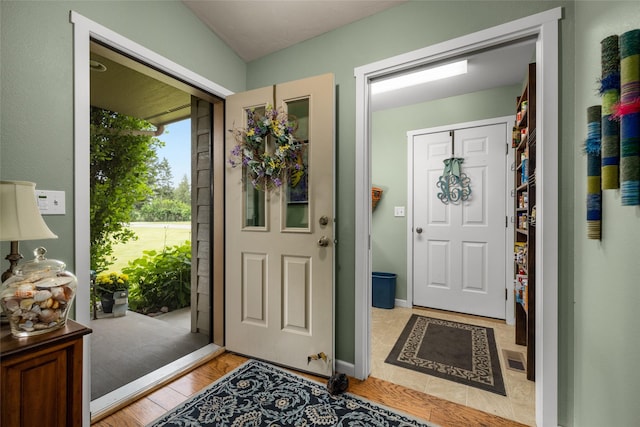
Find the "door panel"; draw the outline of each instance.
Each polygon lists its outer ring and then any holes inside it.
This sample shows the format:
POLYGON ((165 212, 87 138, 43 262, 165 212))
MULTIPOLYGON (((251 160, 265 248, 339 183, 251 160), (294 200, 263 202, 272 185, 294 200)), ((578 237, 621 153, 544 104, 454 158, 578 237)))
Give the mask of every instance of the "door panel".
MULTIPOLYGON (((264 108, 268 105, 281 106, 297 121, 296 139, 304 142, 304 149, 295 172, 277 190, 259 191, 243 178, 242 168, 227 168, 227 193, 226 216, 227 220, 226 269, 227 279, 226 308, 226 347, 232 351, 320 375, 330 375, 333 368, 334 349, 333 334, 333 305, 334 119, 334 82, 331 74, 233 95, 227 99, 227 129, 242 128, 246 122, 246 110, 264 108), (308 356, 325 353, 329 363, 320 360, 309 361, 308 356), (320 246, 318 242, 324 237, 328 246, 320 246)), ((236 141, 228 137, 227 153, 236 145, 236 141)), ((268 141, 264 150, 274 150, 268 141)))
POLYGON ((506 210, 505 191, 506 179, 504 150, 507 125, 497 124, 453 131, 415 135, 412 142, 414 169, 413 184, 414 220, 413 249, 414 304, 422 306, 504 319, 506 314, 504 293, 506 260, 505 243, 506 229, 504 223, 506 210), (436 195, 441 191, 435 186, 444 168, 443 160, 452 157, 452 152, 455 157, 463 157, 462 170, 470 179, 472 192, 470 200, 457 204, 443 204, 436 195))

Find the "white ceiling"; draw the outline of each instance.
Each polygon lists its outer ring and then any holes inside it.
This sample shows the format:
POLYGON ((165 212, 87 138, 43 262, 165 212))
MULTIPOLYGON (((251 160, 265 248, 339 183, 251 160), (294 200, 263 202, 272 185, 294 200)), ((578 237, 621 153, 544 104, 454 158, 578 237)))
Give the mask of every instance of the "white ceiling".
MULTIPOLYGON (((372 1, 366 0, 283 0, 279 1, 265 0, 182 0, 193 13, 243 59, 248 62, 398 5, 407 0, 372 1)), ((371 106, 373 111, 469 93, 487 89, 521 83, 527 72, 527 64, 535 60, 535 39, 468 56, 468 74, 373 96, 371 106)))
MULTIPOLYGON (((221 38, 242 58, 249 61, 288 47, 402 3, 407 0, 372 1, 366 0, 343 1, 339 0, 286 0, 282 1, 260 0, 182 0, 213 32, 221 38)), ((106 58, 107 71, 92 73, 92 104, 138 117, 143 117, 158 125, 172 122, 188 115, 188 96, 183 88, 171 82, 161 87, 152 79, 161 79, 149 69, 97 45, 92 47, 92 60, 106 58), (132 102, 131 87, 136 87, 140 93, 150 92, 159 94, 154 98, 141 96, 141 102, 132 102), (124 104, 118 100, 128 100, 124 104)), ((375 95, 371 100, 371 110, 375 111, 439 99, 522 82, 527 72, 527 64, 535 60, 535 40, 531 39, 465 57, 468 61, 468 74, 404 89, 375 95)))
POLYGON ((499 47, 460 58, 468 60, 468 70, 466 74, 435 81, 420 85, 374 95, 371 99, 371 110, 375 111, 460 95, 499 87, 519 84, 523 82, 528 70, 528 64, 535 61, 535 39, 527 39, 519 42, 499 47))
POLYGON ((278 1, 266 0, 183 0, 187 7, 220 38, 244 60, 248 62, 314 37, 403 3, 408 0, 349 0, 282 0, 278 1))

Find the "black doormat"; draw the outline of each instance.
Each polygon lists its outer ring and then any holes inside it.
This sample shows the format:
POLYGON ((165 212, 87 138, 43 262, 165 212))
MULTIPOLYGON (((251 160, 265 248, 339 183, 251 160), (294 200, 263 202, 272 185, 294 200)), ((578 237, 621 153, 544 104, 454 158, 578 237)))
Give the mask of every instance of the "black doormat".
POLYGON ((404 329, 385 362, 391 364, 474 387, 502 395, 506 395, 493 329, 451 321, 426 317, 413 314, 404 329))

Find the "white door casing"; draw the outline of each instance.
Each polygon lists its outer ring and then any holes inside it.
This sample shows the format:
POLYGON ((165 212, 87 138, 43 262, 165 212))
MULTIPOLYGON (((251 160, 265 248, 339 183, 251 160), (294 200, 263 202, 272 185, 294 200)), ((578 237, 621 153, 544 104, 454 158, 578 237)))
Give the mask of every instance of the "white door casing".
MULTIPOLYGON (((333 270, 334 218, 334 82, 332 73, 233 95, 227 98, 226 129, 245 127, 247 109, 264 107, 268 104, 278 107, 283 106, 290 113, 301 102, 308 107, 308 117, 297 117, 299 128, 296 135, 308 133, 307 157, 308 171, 308 202, 288 200, 286 187, 256 196, 250 184, 243 183, 241 167, 228 167, 226 174, 226 348, 242 354, 300 370, 327 376, 332 373, 334 360, 333 270), (328 358, 309 361, 308 356, 324 353, 328 358), (324 238, 328 246, 321 246, 319 242, 324 238), (294 213, 297 219, 292 223, 294 213)), ((226 153, 230 152, 237 142, 227 132, 226 153)))
POLYGON ((506 174, 505 166, 506 146, 506 123, 472 127, 465 127, 451 131, 428 133, 410 133, 410 146, 413 156, 413 217, 413 304, 422 306, 503 319, 506 315, 505 270, 507 266, 505 242, 507 227, 506 218, 507 212, 505 196, 506 174), (435 185, 443 172, 443 160, 453 157, 463 158, 462 172, 470 178, 471 195, 468 201, 445 204, 437 197, 441 190, 435 185))

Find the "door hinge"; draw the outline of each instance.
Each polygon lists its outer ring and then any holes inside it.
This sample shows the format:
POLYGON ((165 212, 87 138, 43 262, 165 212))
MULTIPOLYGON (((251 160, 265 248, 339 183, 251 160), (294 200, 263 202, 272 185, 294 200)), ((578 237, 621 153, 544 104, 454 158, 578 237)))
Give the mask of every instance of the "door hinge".
POLYGON ((508 228, 508 216, 505 216, 505 227, 508 228))
POLYGON ((506 148, 505 155, 508 155, 509 151, 509 145, 507 142, 505 145, 506 148))
POLYGON ((508 290, 509 289, 505 288, 505 300, 508 300, 508 290))

